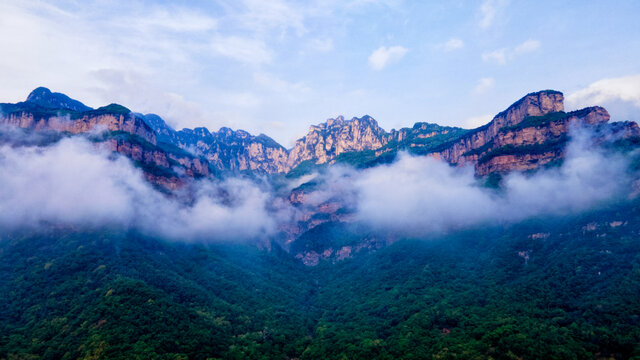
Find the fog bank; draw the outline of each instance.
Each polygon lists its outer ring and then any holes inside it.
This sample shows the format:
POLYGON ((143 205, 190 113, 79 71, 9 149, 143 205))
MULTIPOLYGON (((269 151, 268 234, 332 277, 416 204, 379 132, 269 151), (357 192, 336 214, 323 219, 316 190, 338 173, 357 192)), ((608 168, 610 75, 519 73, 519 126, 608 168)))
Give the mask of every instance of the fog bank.
POLYGON ((223 182, 199 181, 190 190, 193 201, 187 202, 177 197, 168 197, 154 189, 144 178, 142 172, 133 166, 131 161, 80 137, 64 138, 49 147, 27 146, 13 147, 5 144, 0 147, 0 225, 7 229, 54 224, 87 226, 118 226, 138 229, 147 233, 185 240, 202 239, 244 239, 271 234, 276 228, 274 218, 266 211, 270 194, 260 189, 256 184, 240 179, 231 179, 223 182))

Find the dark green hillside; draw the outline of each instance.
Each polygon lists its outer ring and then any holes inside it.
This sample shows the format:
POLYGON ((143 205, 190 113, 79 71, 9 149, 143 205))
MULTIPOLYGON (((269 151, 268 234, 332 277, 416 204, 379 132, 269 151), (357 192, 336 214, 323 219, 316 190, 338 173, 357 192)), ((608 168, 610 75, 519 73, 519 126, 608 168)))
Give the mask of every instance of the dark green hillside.
POLYGON ((506 229, 499 228, 468 231, 430 240, 404 240, 371 255, 335 265, 325 264, 313 271, 333 274, 325 279, 317 302, 324 311, 318 322, 313 343, 301 357, 308 359, 324 358, 441 359, 551 359, 640 358, 640 220, 636 217, 640 208, 637 204, 604 210, 573 218, 532 220, 506 229))
MULTIPOLYGON (((570 217, 535 219, 511 226, 476 229, 425 239, 401 240, 387 248, 336 263, 322 262, 316 267, 306 267, 274 246, 270 252, 247 245, 208 245, 169 243, 131 233, 107 231, 77 232, 58 230, 45 234, 2 237, 0 251, 0 358, 86 359, 216 359, 610 359, 640 359, 640 202, 636 201, 570 217)), ((361 232, 357 228, 326 226, 309 235, 303 247, 313 249, 315 242, 334 235, 336 243, 354 241, 361 232)))
POLYGON ((210 357, 239 358, 271 358, 283 355, 295 356, 308 340, 301 335, 312 332, 313 326, 303 315, 310 312, 308 298, 311 287, 300 264, 277 252, 265 253, 248 246, 214 246, 169 244, 131 234, 107 231, 84 233, 58 232, 4 239, 0 259, 0 358, 20 356, 24 358, 68 359, 85 358, 205 359, 210 357))

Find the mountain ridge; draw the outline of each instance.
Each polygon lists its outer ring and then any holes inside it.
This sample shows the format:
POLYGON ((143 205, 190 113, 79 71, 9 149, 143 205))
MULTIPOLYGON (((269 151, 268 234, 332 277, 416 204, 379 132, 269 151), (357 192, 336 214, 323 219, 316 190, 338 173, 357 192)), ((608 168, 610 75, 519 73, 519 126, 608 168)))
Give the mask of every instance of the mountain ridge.
MULTIPOLYGON (((297 141, 290 150, 265 134, 253 135, 241 129, 235 130, 225 127, 213 132, 205 127, 173 129, 159 115, 135 113, 117 103, 93 109, 63 94, 55 93, 44 87, 39 87, 30 93, 25 102, 13 104, 0 104, 1 123, 37 130, 46 129, 75 133, 87 133, 97 126, 138 136, 173 157, 178 163, 188 157, 204 162, 189 172, 197 176, 208 176, 213 173, 246 172, 261 174, 275 174, 302 173, 298 167, 312 168, 318 165, 346 162, 357 167, 367 167, 393 160, 400 151, 435 157, 454 165, 473 165, 478 176, 515 171, 533 170, 562 157, 570 124, 579 123, 585 126, 601 126, 609 122, 609 113, 602 107, 592 107, 564 113, 564 94, 555 90, 543 90, 527 94, 499 113, 488 123, 474 129, 465 129, 418 121, 413 126, 387 131, 370 115, 346 119, 341 115, 310 127, 308 133, 297 141)), ((611 127, 626 137, 640 136, 637 124, 631 122, 611 127)), ((129 156, 142 151, 133 151, 114 143, 113 150, 129 156)), ((145 162, 171 171, 171 165, 165 160, 145 162)), ((179 186, 180 181, 172 177, 170 189, 179 186)))

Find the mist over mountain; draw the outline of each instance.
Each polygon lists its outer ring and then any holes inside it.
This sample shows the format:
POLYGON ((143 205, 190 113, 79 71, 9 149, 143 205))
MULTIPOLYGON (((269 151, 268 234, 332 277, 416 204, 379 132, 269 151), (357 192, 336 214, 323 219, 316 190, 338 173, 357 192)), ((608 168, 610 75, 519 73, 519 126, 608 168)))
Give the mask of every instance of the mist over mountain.
POLYGON ((640 0, 524 1, 289 0, 125 1, 0 0, 0 360, 583 360, 640 360, 640 62, 640 0))
POLYGON ((97 358, 157 357, 222 358, 421 358, 443 354, 475 358, 564 358, 568 345, 576 358, 627 358, 639 354, 637 261, 640 129, 635 122, 612 122, 606 109, 596 106, 565 113, 562 92, 547 90, 527 94, 479 128, 465 129, 421 122, 402 129, 383 130, 371 116, 331 119, 314 126, 288 150, 268 136, 224 127, 216 131, 202 127, 174 130, 158 115, 137 113, 117 103, 93 109, 65 95, 38 87, 23 102, 0 104, 0 273, 0 303, 0 357, 97 358))
POLYGON ((627 194, 633 177, 628 173, 629 158, 604 149, 608 144, 640 136, 637 123, 609 123, 606 110, 595 107, 564 114, 561 92, 545 91, 526 95, 479 129, 466 130, 423 123, 387 133, 369 116, 349 120, 339 117, 315 127, 289 151, 265 135, 254 136, 242 130, 221 129, 214 133, 205 128, 174 130, 155 114, 143 115, 114 104, 96 110, 80 107, 80 102, 39 87, 21 104, 3 104, 2 191, 2 222, 7 229, 52 224, 124 227, 179 240, 259 239, 287 245, 303 232, 325 222, 361 222, 381 231, 392 231, 403 236, 446 231, 484 223, 512 222, 541 214, 560 214, 582 210, 627 194), (499 189, 482 186, 482 176, 501 176, 499 189), (51 143, 33 144, 22 139, 47 135, 51 143), (526 176, 522 170, 538 170, 526 176))

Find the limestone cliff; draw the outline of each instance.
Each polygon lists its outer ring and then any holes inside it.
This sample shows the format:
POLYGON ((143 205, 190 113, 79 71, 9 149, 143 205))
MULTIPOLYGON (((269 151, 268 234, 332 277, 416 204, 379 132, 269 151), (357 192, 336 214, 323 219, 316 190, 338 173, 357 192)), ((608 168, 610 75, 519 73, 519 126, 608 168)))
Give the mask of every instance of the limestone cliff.
POLYGON ((377 122, 369 116, 364 116, 360 118, 355 117, 350 120, 346 120, 341 116, 336 118, 327 120, 326 122, 316 126, 311 126, 307 135, 297 141, 290 153, 287 163, 289 168, 292 168, 304 161, 311 160, 318 164, 327 163, 342 153, 367 150, 374 150, 380 148, 388 142, 388 137, 385 131, 379 127, 377 122))
POLYGON ((404 128, 387 132, 379 126, 376 120, 369 116, 347 120, 340 116, 321 124, 312 126, 307 135, 297 141, 289 154, 288 165, 289 171, 302 163, 310 161, 315 164, 324 164, 342 161, 358 167, 365 167, 375 164, 380 156, 394 155, 400 150, 406 150, 416 154, 426 154, 432 148, 448 140, 459 137, 467 131, 463 129, 422 122, 417 123, 411 128, 404 128))
MULTIPOLYGON (((609 116, 604 108, 592 107, 568 113, 564 112, 563 94, 557 91, 547 90, 528 94, 494 117, 490 123, 472 130, 420 122, 411 127, 387 132, 370 115, 346 120, 341 116, 311 127, 307 135, 297 141, 290 151, 265 135, 254 136, 243 130, 234 130, 224 127, 213 133, 203 127, 176 131, 168 125, 158 115, 133 113, 126 108, 115 104, 96 109, 91 108, 62 94, 52 92, 45 88, 38 88, 31 93, 25 102, 14 104, 0 104, 0 123, 36 130, 47 130, 73 134, 105 131, 126 133, 139 138, 165 152, 167 158, 173 157, 175 164, 154 161, 155 166, 169 168, 176 165, 184 168, 183 173, 189 176, 207 176, 210 168, 217 172, 288 173, 305 162, 314 165, 344 162, 357 167, 368 167, 393 160, 399 151, 408 151, 413 154, 433 156, 455 165, 472 164, 480 176, 496 172, 534 169, 561 158, 571 124, 578 123, 594 127, 607 123, 609 116)), ((131 145, 125 142, 113 148, 137 161, 141 161, 131 145)), ((626 124, 627 133, 632 132, 632 124, 626 124)))
POLYGON ((287 165, 288 151, 282 146, 269 137, 263 134, 254 136, 243 130, 233 130, 224 126, 216 132, 210 132, 206 127, 199 127, 192 129, 187 128, 177 131, 166 124, 159 116, 152 114, 143 115, 145 120, 155 131, 159 141, 170 144, 191 152, 208 160, 213 167, 222 172, 229 171, 249 171, 261 173, 280 173, 288 171, 287 165))
POLYGON ((265 135, 254 136, 243 130, 236 131, 223 127, 217 132, 210 133, 206 128, 184 129, 175 133, 173 142, 179 147, 188 149, 205 158, 215 167, 222 171, 251 171, 265 173, 277 173, 286 171, 287 150, 272 139, 265 135))
POLYGON ((161 147, 149 143, 140 138, 136 139, 131 136, 127 136, 123 137, 116 133, 102 135, 101 143, 105 143, 109 149, 131 158, 135 162, 141 164, 143 169, 148 173, 152 173, 157 176, 164 176, 170 178, 178 178, 185 175, 191 178, 205 177, 210 175, 208 163, 205 159, 201 159, 189 153, 161 147))
MULTIPOLYGON (((373 156, 379 158, 403 149, 416 153, 436 157, 454 165, 473 165, 478 176, 485 176, 490 174, 537 169, 562 160, 570 134, 570 128, 575 125, 590 128, 598 141, 612 143, 616 141, 640 141, 640 129, 635 122, 609 123, 609 113, 602 107, 592 107, 565 113, 562 94, 555 91, 544 91, 527 95, 499 114, 487 125, 468 131, 454 128, 444 129, 433 124, 419 123, 412 129, 393 130, 381 138, 382 145, 375 149, 373 156)), ((289 201, 302 211, 303 215, 297 225, 294 240, 289 242, 291 250, 305 265, 314 266, 323 261, 336 262, 360 251, 372 251, 394 239, 384 238, 382 242, 369 239, 361 239, 347 245, 331 243, 333 227, 349 226, 353 219, 348 211, 349 202, 336 198, 317 204, 308 200, 309 194, 320 185, 308 186, 304 184, 289 194, 289 201)), ((344 239, 344 234, 336 234, 336 238, 344 239)))
POLYGON ((330 119, 325 123, 311 127, 308 135, 298 140, 289 154, 288 165, 290 170, 303 162, 310 161, 316 164, 332 163, 343 160, 357 167, 366 167, 393 160, 398 151, 404 150, 416 155, 429 155, 455 165, 471 165, 475 167, 477 175, 482 176, 495 172, 504 172, 536 169, 562 157, 571 124, 578 124, 594 127, 608 122, 609 114, 602 107, 592 107, 568 113, 564 112, 564 97, 560 91, 546 90, 528 94, 494 117, 488 124, 472 130, 441 126, 427 123, 416 123, 413 127, 387 132, 378 126, 377 122, 369 116, 347 120, 341 117, 330 119))
POLYGON ((132 159, 143 171, 149 181, 169 191, 174 190, 184 183, 183 177, 201 177, 210 175, 208 162, 197 157, 181 149, 158 146, 155 132, 140 114, 133 113, 125 107, 115 104, 96 109, 92 109, 79 102, 59 93, 53 93, 45 88, 38 88, 31 93, 25 102, 14 104, 0 104, 0 125, 14 126, 30 131, 64 134, 82 134, 92 141, 132 159))
POLYGON ((506 110, 495 116, 490 123, 471 131, 460 138, 447 144, 439 151, 433 153, 434 156, 450 163, 459 164, 469 160, 474 161, 478 158, 463 158, 463 155, 474 149, 478 149, 488 144, 491 140, 495 138, 501 129, 517 125, 528 116, 542 116, 546 114, 564 111, 563 94, 556 91, 540 91, 542 92, 532 93, 525 96, 512 105, 506 110))
POLYGON ((522 171, 534 169, 559 159, 563 156, 565 145, 568 139, 569 129, 572 125, 595 126, 608 122, 610 117, 607 111, 600 107, 592 107, 568 113, 564 113, 563 94, 555 91, 543 91, 527 95, 499 114, 488 124, 471 131, 460 138, 445 144, 430 155, 456 165, 472 164, 476 169, 476 173, 481 176, 496 172, 522 171))
POLYGON ((52 130, 76 134, 94 131, 124 131, 139 136, 149 142, 155 144, 156 138, 154 131, 148 126, 144 120, 136 116, 122 106, 113 104, 99 109, 80 112, 68 111, 57 111, 57 112, 26 103, 17 104, 2 104, 3 115, 0 119, 1 124, 11 125, 27 129, 40 130, 52 130))

